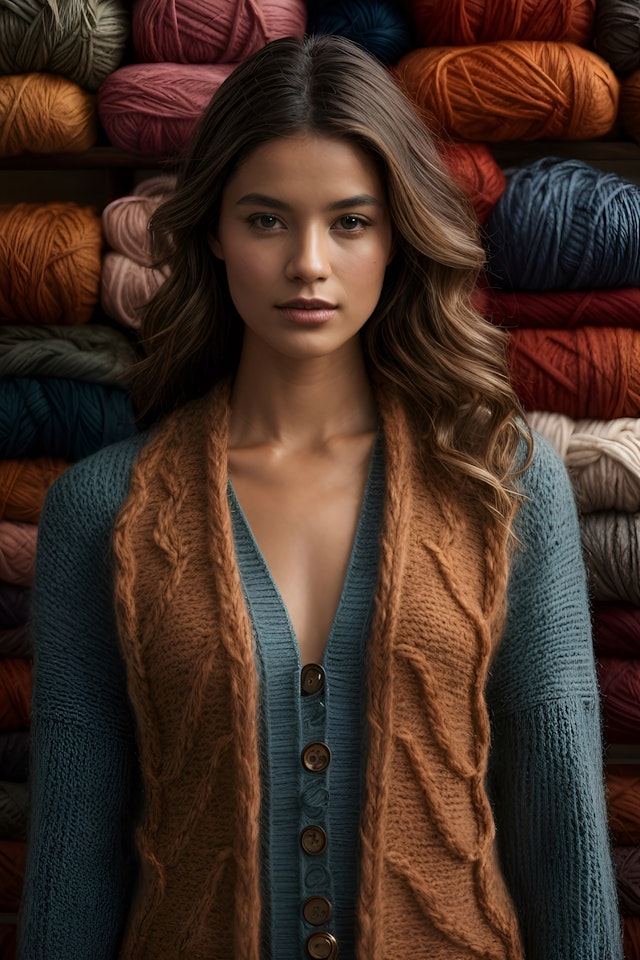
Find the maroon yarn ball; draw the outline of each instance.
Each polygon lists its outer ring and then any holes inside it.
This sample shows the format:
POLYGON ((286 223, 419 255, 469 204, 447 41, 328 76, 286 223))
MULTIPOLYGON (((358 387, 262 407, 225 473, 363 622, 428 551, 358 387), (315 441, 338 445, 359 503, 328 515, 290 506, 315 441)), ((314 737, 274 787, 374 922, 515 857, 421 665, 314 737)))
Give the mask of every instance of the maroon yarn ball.
POLYGON ((640 329, 640 288, 634 287, 577 291, 515 292, 498 291, 485 286, 478 291, 475 301, 478 308, 487 319, 498 325, 508 327, 529 327, 565 329, 588 326, 613 326, 640 329))
POLYGON ((235 68, 236 64, 189 65, 173 63, 152 64, 148 63, 124 66, 107 77, 99 89, 97 98, 100 120, 111 143, 124 150, 142 157, 155 158, 174 157, 183 152, 190 139, 201 116, 215 92, 235 68))
POLYGON ((608 657, 602 657, 599 662, 599 675, 604 732, 607 743, 626 744, 640 743, 640 660, 608 657))
POLYGON ((306 26, 307 12, 304 0, 136 0, 133 8, 132 25, 133 44, 139 59, 147 62, 204 63, 240 62, 275 39, 291 36, 302 38, 306 26))
POLYGON ((609 603, 602 602, 594 604, 592 613, 594 642, 596 652, 598 656, 604 656, 640 658, 640 608, 630 603, 609 603))

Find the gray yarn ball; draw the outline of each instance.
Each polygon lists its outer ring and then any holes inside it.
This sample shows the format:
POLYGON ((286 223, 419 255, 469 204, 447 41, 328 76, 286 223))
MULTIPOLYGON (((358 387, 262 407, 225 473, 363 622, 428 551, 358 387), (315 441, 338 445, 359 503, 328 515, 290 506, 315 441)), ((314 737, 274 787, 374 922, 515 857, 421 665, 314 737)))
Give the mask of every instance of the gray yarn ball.
POLYGON ((88 91, 96 91, 104 79, 117 68, 121 61, 130 29, 128 12, 122 0, 0 0, 0 74, 18 74, 36 72, 46 72, 63 75, 88 91))
POLYGON ((598 53, 608 61, 615 73, 624 76, 640 68, 640 0, 598 0, 596 7, 595 36, 595 46, 598 53))

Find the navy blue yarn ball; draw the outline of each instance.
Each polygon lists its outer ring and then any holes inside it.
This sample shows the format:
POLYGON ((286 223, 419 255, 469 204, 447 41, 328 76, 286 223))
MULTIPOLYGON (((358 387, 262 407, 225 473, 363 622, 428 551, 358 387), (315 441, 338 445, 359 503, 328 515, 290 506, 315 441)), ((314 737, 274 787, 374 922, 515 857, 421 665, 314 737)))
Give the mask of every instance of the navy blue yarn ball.
POLYGON ((355 42, 384 63, 394 64, 412 48, 413 43, 410 32, 410 25, 408 17, 393 0, 330 0, 311 7, 307 29, 309 33, 340 35, 355 42))
POLYGON ((640 286, 640 187, 613 174, 600 171, 582 161, 545 157, 529 165, 507 172, 507 187, 498 201, 486 226, 486 240, 490 281, 495 288, 506 290, 580 290, 611 287, 640 286))
POLYGON ((54 456, 76 461, 113 442, 129 437, 135 433, 134 416, 128 393, 120 388, 95 383, 59 378, 6 377, 0 383, 0 458, 11 458, 37 456, 54 456))

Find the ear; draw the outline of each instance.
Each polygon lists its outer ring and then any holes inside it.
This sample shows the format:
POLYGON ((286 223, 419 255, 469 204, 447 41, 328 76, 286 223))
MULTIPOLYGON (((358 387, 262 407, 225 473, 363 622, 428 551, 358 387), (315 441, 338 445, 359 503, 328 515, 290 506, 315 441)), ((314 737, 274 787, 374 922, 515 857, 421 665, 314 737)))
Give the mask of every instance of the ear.
POLYGON ((215 257, 219 259, 224 261, 225 257, 224 257, 222 245, 217 237, 209 233, 208 241, 211 249, 215 257))

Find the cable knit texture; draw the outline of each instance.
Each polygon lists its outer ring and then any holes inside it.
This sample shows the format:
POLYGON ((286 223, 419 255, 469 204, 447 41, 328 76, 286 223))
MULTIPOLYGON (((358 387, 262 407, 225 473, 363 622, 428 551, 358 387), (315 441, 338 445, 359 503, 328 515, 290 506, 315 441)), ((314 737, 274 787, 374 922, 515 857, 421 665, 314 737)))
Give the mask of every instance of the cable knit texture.
MULTIPOLYGON (((115 527, 116 603, 120 637, 139 734, 141 769, 147 801, 137 838, 143 867, 122 953, 123 958, 169 958, 188 948, 192 957, 204 957, 214 942, 221 956, 258 960, 260 953, 259 864, 258 830, 260 801, 257 735, 257 679, 251 629, 235 560, 226 493, 227 472, 228 384, 221 384, 210 396, 169 417, 141 454, 133 470, 130 491, 115 527)), ((434 491, 447 489, 440 476, 428 475, 409 453, 415 447, 399 401, 388 395, 381 404, 388 479, 375 607, 368 653, 368 753, 361 830, 361 867, 357 943, 358 958, 414 958, 416 942, 428 942, 433 960, 469 954, 489 960, 517 960, 522 957, 515 917, 495 854, 493 819, 484 787, 489 747, 489 723, 483 694, 489 662, 502 630, 507 572, 505 538, 484 535, 478 508, 458 495, 455 507, 434 491)))
MULTIPOLYGON (((113 960, 117 957, 228 960, 271 956, 259 929, 257 810, 259 802, 255 748, 255 663, 230 540, 226 485, 226 397, 194 404, 159 428, 104 449, 68 470, 51 488, 41 517, 34 605, 34 669, 28 858, 21 909, 19 960, 113 960), (115 568, 118 587, 118 616, 126 665, 118 649, 113 597, 115 568)), ((474 510, 433 471, 417 472, 404 417, 391 399, 381 395, 386 482, 375 611, 369 639, 366 796, 362 799, 357 960, 513 958, 522 956, 502 875, 513 901, 527 960, 622 960, 622 945, 606 826, 597 689, 576 510, 566 474, 550 446, 537 436, 534 461, 521 478, 526 501, 514 519, 521 546, 510 562, 507 613, 499 649, 506 569, 503 543, 483 540, 474 510), (495 819, 501 871, 494 860, 492 819, 483 787, 489 736, 485 699, 491 723, 490 766, 485 780, 495 819)))

